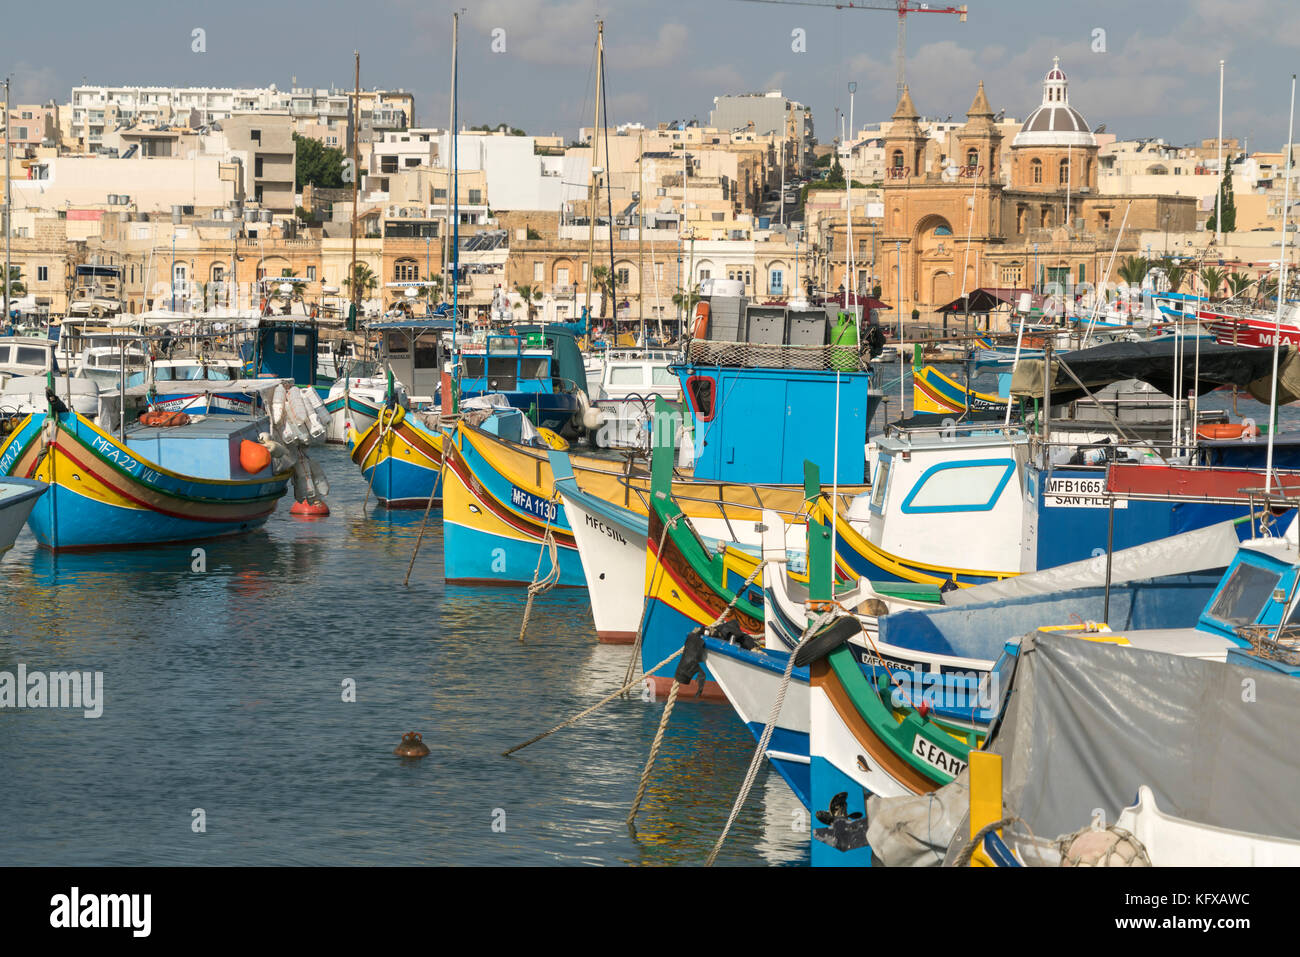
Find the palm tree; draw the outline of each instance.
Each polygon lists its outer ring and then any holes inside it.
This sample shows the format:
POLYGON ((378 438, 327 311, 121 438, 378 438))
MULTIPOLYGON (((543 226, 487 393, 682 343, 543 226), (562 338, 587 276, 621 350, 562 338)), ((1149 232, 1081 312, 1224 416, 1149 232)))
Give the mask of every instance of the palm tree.
POLYGON ((343 284, 351 293, 354 282, 360 293, 359 298, 364 298, 369 293, 374 291, 378 284, 378 279, 368 265, 360 262, 353 263, 352 275, 343 279, 343 284))
POLYGON ((22 280, 21 266, 11 266, 9 272, 9 294, 11 298, 21 297, 26 295, 27 291, 25 284, 22 280))
POLYGON ((515 284, 515 290, 522 300, 527 309, 528 318, 531 322, 536 317, 536 307, 535 303, 539 303, 543 298, 543 292, 540 287, 534 288, 532 284, 515 284))
POLYGON ((292 279, 293 273, 291 269, 286 267, 282 269, 281 275, 282 281, 273 285, 270 298, 293 301, 301 301, 306 283, 300 279, 292 279), (284 284, 291 287, 287 293, 283 289, 284 284))
POLYGON ((1187 273, 1187 267, 1175 263, 1172 257, 1165 257, 1160 262, 1160 267, 1166 278, 1169 287, 1168 292, 1177 293, 1187 273))
POLYGON ((1277 298, 1278 281, 1277 277, 1269 276, 1259 280, 1257 298, 1261 301, 1277 298))
POLYGON ((1243 294, 1255 281, 1247 274, 1237 271, 1235 271, 1227 274, 1226 279, 1231 296, 1234 298, 1243 294))
POLYGON ((1120 264, 1116 271, 1118 276, 1128 285, 1135 288, 1140 286, 1151 268, 1151 261, 1139 256, 1128 256, 1120 264))
POLYGON ((601 293, 601 301, 599 317, 602 320, 606 318, 607 305, 614 295, 613 278, 608 267, 602 266, 595 266, 591 271, 592 288, 601 293))
POLYGON ((699 298, 700 287, 698 284, 688 293, 680 291, 673 294, 672 299, 673 305, 682 312, 688 322, 691 318, 691 314, 695 303, 699 298))
POLYGON ((1200 273, 1200 277, 1208 298, 1214 299, 1225 281, 1227 275, 1226 271, 1214 266, 1203 267, 1200 273))

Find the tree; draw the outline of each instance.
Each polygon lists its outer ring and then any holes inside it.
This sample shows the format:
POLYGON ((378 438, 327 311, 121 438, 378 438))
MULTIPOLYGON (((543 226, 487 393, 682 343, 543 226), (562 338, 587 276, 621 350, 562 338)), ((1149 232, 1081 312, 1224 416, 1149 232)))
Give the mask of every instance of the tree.
POLYGON ((1219 290, 1226 278, 1226 271, 1214 266, 1203 267, 1199 274, 1207 296, 1212 299, 1216 297, 1219 290))
POLYGON ((1166 278, 1169 287, 1168 292, 1177 293, 1186 276, 1188 267, 1175 263, 1172 257, 1166 257, 1160 261, 1160 267, 1166 278))
POLYGON ((1150 261, 1140 256, 1128 256, 1120 264, 1116 271, 1118 276, 1129 286, 1135 288, 1139 287, 1152 267, 1150 261))
POLYGON ((1271 299, 1275 299, 1277 295, 1278 283, 1277 277, 1269 276, 1259 280, 1257 298, 1261 301, 1265 301, 1271 299))
POLYGON ((354 282, 360 294, 359 298, 365 298, 367 294, 374 291, 378 284, 378 280, 368 264, 358 262, 353 264, 352 276, 344 278, 342 285, 351 293, 354 282))
POLYGON ((27 291, 26 285, 22 280, 21 266, 17 266, 11 265, 9 272, 9 294, 11 299, 24 296, 26 295, 27 291))
POLYGON ((699 299, 699 292, 700 288, 698 284, 688 293, 680 290, 672 295, 672 302, 675 308, 682 311, 689 321, 694 307, 694 303, 699 299))
POLYGON ((1249 275, 1238 271, 1230 272, 1226 277, 1226 280, 1232 297, 1236 297, 1240 296, 1247 291, 1254 281, 1249 275))
POLYGON ((828 174, 822 182, 829 187, 836 187, 843 188, 845 185, 845 177, 843 169, 838 159, 839 158, 835 158, 828 174))
POLYGON ((322 188, 342 188, 345 184, 343 177, 344 161, 343 151, 337 148, 327 147, 318 140, 294 133, 293 138, 296 145, 296 189, 300 190, 307 184, 322 188))
POLYGON ((608 267, 602 266, 596 266, 591 271, 592 284, 594 289, 602 292, 599 318, 603 320, 606 318, 607 305, 614 295, 614 287, 613 278, 608 267))
POLYGON ((511 127, 507 123, 502 123, 495 126, 491 126, 484 124, 470 128, 471 131, 489 132, 504 132, 508 135, 513 136, 523 136, 527 135, 523 129, 511 127))
POLYGON ((818 168, 829 168, 831 165, 834 158, 832 153, 828 152, 818 157, 814 162, 814 166, 818 168))
MULTIPOLYGON (((1222 232, 1231 232, 1235 230, 1235 217, 1236 213, 1231 174, 1231 163, 1224 170, 1219 193, 1219 204, 1222 208, 1222 232)), ((1207 232, 1216 232, 1220 231, 1217 225, 1218 208, 1214 208, 1207 222, 1206 227, 1207 232)))
POLYGON ((528 319, 533 320, 536 315, 536 304, 543 299, 543 290, 539 287, 535 287, 531 284, 515 284, 515 290, 519 295, 527 309, 528 319))

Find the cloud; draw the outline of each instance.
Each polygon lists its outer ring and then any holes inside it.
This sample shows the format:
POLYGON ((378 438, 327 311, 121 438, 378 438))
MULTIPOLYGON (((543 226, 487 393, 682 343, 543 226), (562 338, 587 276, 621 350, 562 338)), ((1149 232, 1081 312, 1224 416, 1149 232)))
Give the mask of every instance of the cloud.
POLYGON ((11 94, 15 104, 33 104, 64 98, 63 87, 59 83, 54 70, 50 66, 36 67, 25 61, 19 61, 14 66, 11 73, 11 94))
POLYGON ((689 39, 689 31, 680 23, 670 22, 662 25, 654 42, 649 44, 635 42, 621 43, 611 50, 607 41, 607 62, 621 71, 651 68, 666 68, 679 59, 689 39))

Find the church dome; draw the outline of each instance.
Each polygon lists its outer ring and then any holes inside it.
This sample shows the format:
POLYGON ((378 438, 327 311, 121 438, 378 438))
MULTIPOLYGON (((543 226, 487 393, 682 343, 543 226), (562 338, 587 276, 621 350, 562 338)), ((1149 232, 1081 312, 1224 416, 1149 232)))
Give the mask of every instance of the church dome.
POLYGON ((1044 79, 1042 103, 1029 116, 1012 142, 1012 147, 1096 147, 1096 141, 1084 117, 1068 103, 1068 80, 1059 66, 1059 58, 1054 58, 1053 66, 1044 79))

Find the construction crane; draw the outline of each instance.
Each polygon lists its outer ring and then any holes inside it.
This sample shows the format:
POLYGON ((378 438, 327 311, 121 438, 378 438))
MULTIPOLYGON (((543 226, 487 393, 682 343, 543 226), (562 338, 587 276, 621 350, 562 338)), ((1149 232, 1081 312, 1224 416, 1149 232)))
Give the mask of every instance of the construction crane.
POLYGON ((822 0, 743 0, 743 2, 755 2, 788 5, 800 5, 842 10, 894 11, 898 16, 898 34, 896 56, 897 80, 897 99, 901 99, 905 82, 906 19, 909 14, 926 13, 958 15, 960 22, 967 22, 967 6, 963 4, 958 6, 942 6, 898 0, 889 4, 879 4, 848 2, 826 2, 822 0))

